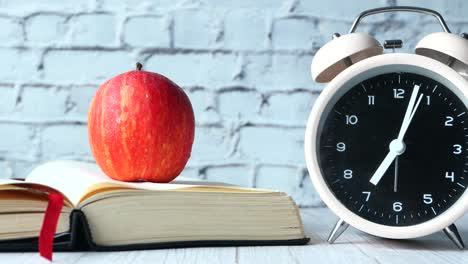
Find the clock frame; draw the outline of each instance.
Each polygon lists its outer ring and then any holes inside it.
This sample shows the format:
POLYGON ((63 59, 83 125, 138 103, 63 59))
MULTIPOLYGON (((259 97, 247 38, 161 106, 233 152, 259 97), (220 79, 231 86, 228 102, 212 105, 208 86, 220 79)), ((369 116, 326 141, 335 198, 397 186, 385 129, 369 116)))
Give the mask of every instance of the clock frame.
POLYGON ((398 239, 413 238, 430 234, 444 229, 452 224, 468 210, 468 194, 466 190, 455 203, 443 213, 423 223, 407 226, 389 226, 375 223, 362 218, 351 211, 337 199, 327 184, 321 172, 317 152, 317 145, 323 114, 329 111, 336 101, 355 85, 364 80, 381 74, 397 72, 408 72, 426 76, 443 84, 462 100, 465 106, 468 107, 468 82, 459 74, 447 65, 430 58, 416 54, 390 53, 368 58, 350 66, 340 73, 329 83, 315 103, 313 110, 310 115, 307 125, 305 137, 305 157, 310 176, 315 187, 320 196, 327 206, 345 222, 367 233, 382 237, 398 239))

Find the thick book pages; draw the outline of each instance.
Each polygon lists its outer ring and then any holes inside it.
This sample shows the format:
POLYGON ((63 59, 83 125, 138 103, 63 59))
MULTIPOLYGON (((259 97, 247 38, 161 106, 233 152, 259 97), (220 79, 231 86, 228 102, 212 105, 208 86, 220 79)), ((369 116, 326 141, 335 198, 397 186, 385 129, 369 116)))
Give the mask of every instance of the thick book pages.
POLYGON ((35 250, 37 246, 37 238, 47 202, 47 193, 51 190, 60 191, 65 197, 65 205, 60 215, 56 235, 56 250, 112 250, 191 246, 264 245, 291 244, 303 244, 307 242, 297 207, 289 196, 281 192, 238 187, 225 184, 180 178, 170 184, 163 184, 143 182, 139 183, 125 183, 112 180, 103 174, 95 164, 69 161, 56 161, 43 164, 32 171, 25 181, 4 180, 0 186, 0 250, 8 251, 17 248, 35 250))

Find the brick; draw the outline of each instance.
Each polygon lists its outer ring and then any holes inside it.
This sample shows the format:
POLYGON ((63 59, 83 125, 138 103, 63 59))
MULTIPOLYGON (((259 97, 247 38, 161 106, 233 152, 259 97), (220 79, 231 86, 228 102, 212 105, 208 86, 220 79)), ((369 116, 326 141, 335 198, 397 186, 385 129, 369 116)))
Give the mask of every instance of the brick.
POLYGON ((194 48, 201 49, 214 48, 220 45, 220 37, 223 31, 222 24, 220 20, 220 16, 211 12, 199 12, 195 10, 181 10, 174 13, 174 46, 178 48, 194 48))
POLYGON ((265 166, 260 167, 257 173, 256 182, 256 187, 260 188, 276 190, 284 192, 290 195, 299 206, 314 206, 323 205, 320 198, 313 187, 309 177, 303 177, 300 169, 294 167, 276 166, 265 166))
POLYGON ((86 51, 82 50, 78 51, 68 50, 54 50, 47 52, 44 56, 44 80, 51 82, 60 82, 69 84, 71 80, 76 84, 100 83, 119 74, 133 69, 134 62, 127 53, 119 51, 112 52, 108 51, 86 51))
POLYGON ((249 10, 253 10, 259 12, 267 12, 276 11, 284 4, 285 0, 259 0, 255 1, 249 0, 225 0, 221 1, 217 0, 199 0, 201 8, 206 8, 224 10, 242 9, 249 10))
POLYGON ((42 131, 41 138, 41 149, 43 157, 50 159, 74 158, 81 157, 90 157, 91 153, 88 142, 87 131, 87 125, 57 125, 47 127, 42 131))
POLYGON ((10 161, 0 161, 0 179, 3 179, 12 178, 14 174, 14 169, 13 171, 12 165, 10 161))
POLYGON ((251 171, 250 167, 241 165, 232 166, 210 167, 206 169, 206 179, 212 181, 216 181, 246 187, 252 186, 253 182, 252 169, 251 171))
POLYGON ((39 64, 40 55, 39 51, 33 50, 7 49, 0 49, 0 57, 5 63, 0 64, 0 79, 5 82, 6 81, 14 81, 19 80, 23 82, 31 80, 37 79, 38 75, 37 69, 39 64))
POLYGON ((70 44, 78 46, 116 46, 117 42, 116 31, 116 24, 114 16, 106 14, 85 14, 72 17, 69 22, 70 34, 70 44))
POLYGON ((264 104, 262 108, 261 113, 262 118, 265 122, 274 123, 281 123, 295 125, 305 125, 307 119, 314 103, 316 99, 317 95, 313 95, 309 92, 296 92, 291 94, 272 94, 268 99, 268 103, 264 104))
POLYGON ((261 166, 257 172, 256 183, 256 188, 261 188, 281 191, 293 195, 296 193, 298 188, 299 188, 301 177, 297 168, 280 166, 261 166))
POLYGON ((304 130, 302 129, 288 129, 273 127, 253 127, 249 126, 241 129, 240 134, 239 151, 242 157, 252 161, 256 161, 288 165, 286 164, 304 165, 303 156, 304 130))
POLYGON ((223 118, 245 120, 247 121, 252 120, 256 120, 262 103, 262 99, 261 94, 254 91, 230 91, 219 94, 219 110, 220 114, 223 118))
POLYGON ((67 31, 66 20, 67 20, 66 16, 53 14, 40 14, 29 17, 25 22, 25 28, 26 38, 28 42, 32 45, 36 46, 43 45, 50 45, 55 46, 63 43, 67 31))
POLYGON ((36 1, 33 3, 28 0, 2 0, 0 4, 0 12, 3 13, 24 16, 32 13, 41 12, 83 12, 88 10, 90 1, 63 0, 36 1))
POLYGON ((16 89, 12 86, 4 85, 6 86, 0 86, 0 97, 2 101, 0 105, 0 115, 3 116, 7 116, 14 110, 16 102, 16 97, 17 93, 16 89))
POLYGON ((212 91, 202 90, 196 90, 187 93, 191 102, 194 111, 196 123, 201 125, 210 124, 216 124, 220 123, 220 115, 216 112, 216 108, 217 108, 215 95, 212 91))
POLYGON ((253 50, 261 50, 268 47, 268 25, 267 18, 263 16, 259 16, 258 12, 239 10, 233 10, 226 14, 224 22, 224 47, 228 49, 253 50))
POLYGON ((318 31, 316 26, 313 20, 301 18, 302 19, 294 18, 287 18, 275 20, 273 24, 272 35, 272 41, 274 49, 295 50, 312 50, 313 41, 320 36, 320 32, 318 31))
POLYGON ((285 90, 289 90, 297 88, 312 89, 314 85, 310 75, 310 65, 312 60, 312 56, 290 55, 275 55, 271 56, 267 55, 248 55, 245 59, 245 63, 243 79, 242 78, 243 83, 249 87, 257 87, 260 91, 285 90))
POLYGON ((11 160, 0 161, 0 178, 19 178, 24 179, 35 167, 39 165, 38 162, 34 161, 27 161, 11 159, 11 160))
POLYGON ((185 0, 160 0, 156 1, 128 0, 100 0, 97 4, 97 9, 100 10, 108 11, 127 12, 150 13, 167 11, 167 9, 180 8, 184 6, 185 0))
POLYGON ((272 74, 273 82, 274 86, 279 87, 283 87, 283 89, 294 88, 311 88, 313 82, 311 81, 310 71, 311 57, 307 56, 283 55, 277 55, 273 57, 273 63, 272 74))
POLYGON ((191 158, 188 165, 195 165, 199 163, 203 163, 221 161, 225 161, 230 153, 232 141, 231 139, 229 130, 224 128, 212 127, 196 127, 195 131, 195 135, 194 144, 192 150, 191 158))
POLYGON ((4 17, 0 17, 0 26, 2 29, 0 32, 0 42, 2 46, 17 45, 21 44, 23 41, 22 27, 18 20, 14 19, 15 18, 4 17))
MULTIPOLYGON (((328 17, 329 18, 336 18, 350 20, 354 20, 362 11, 383 6, 388 6, 387 1, 383 0, 366 0, 354 2, 355 1, 345 1, 335 0, 321 1, 320 4, 314 1, 300 0, 295 8, 294 7, 293 13, 317 17, 322 18, 328 17)), ((371 21, 375 18, 366 18, 366 20, 371 21)), ((380 20, 383 18, 379 18, 380 20)))
POLYGON ((434 9, 443 15, 445 19, 449 21, 456 20, 460 20, 464 22, 468 22, 468 19, 466 15, 466 11, 467 5, 466 1, 461 0, 443 1, 436 1, 428 3, 424 1, 418 0, 414 1, 410 4, 407 0, 402 0, 401 3, 408 3, 408 5, 419 6, 425 6, 423 7, 434 9))
POLYGON ((299 186, 300 180, 300 176, 297 168, 288 167, 280 166, 263 166, 258 169, 256 180, 256 187, 261 188, 283 191, 289 194, 293 194, 299 186))
POLYGON ((176 54, 171 55, 163 54, 155 54, 149 58, 145 65, 145 69, 163 74, 181 86, 201 86, 213 89, 224 86, 228 86, 236 83, 235 78, 237 72, 240 64, 236 55, 228 54, 195 54, 191 53, 187 54, 181 54, 176 54))
MULTIPOLYGON (((430 2, 422 0, 398 0, 398 5, 402 5, 419 6, 427 8, 436 10, 438 12, 444 17, 446 21, 458 21, 456 20, 467 22, 468 20, 466 14, 467 2, 463 0, 441 1, 430 1, 430 2)), ((436 18, 428 18, 432 20, 436 18)))
POLYGON ((347 34, 353 22, 349 21, 339 21, 332 19, 320 19, 317 24, 317 28, 320 33, 320 35, 315 39, 320 41, 321 42, 318 46, 322 46, 326 43, 331 40, 334 33, 338 33, 342 35, 347 34))
POLYGON ((40 162, 36 161, 27 161, 17 160, 12 162, 12 166, 15 178, 26 178, 31 171, 36 167, 40 165, 40 162))
POLYGON ((297 203, 298 204, 303 207, 325 207, 325 205, 316 191, 313 185, 309 175, 306 169, 303 169, 304 173, 300 184, 300 188, 296 190, 294 197, 297 203))
POLYGON ((32 140, 32 136, 34 135, 33 129, 25 125, 11 124, 0 124, 0 138, 2 139, 0 142, 0 155, 5 156, 3 155, 9 156, 25 158, 25 156, 29 156, 33 153, 34 145, 32 140))
POLYGON ((79 118, 77 119, 87 120, 88 111, 92 100, 99 86, 75 86, 70 89, 70 95, 68 103, 70 108, 72 107, 70 115, 79 118))
POLYGON ((214 95, 212 91, 204 90, 197 89, 197 90, 187 92, 187 94, 191 102, 193 109, 195 113, 200 114, 210 109, 211 108, 215 108, 216 106, 214 98, 213 99, 214 95))
POLYGON ((124 26, 124 40, 126 44, 137 47, 170 47, 169 21, 163 17, 147 16, 143 16, 141 17, 133 17, 129 18, 126 22, 124 26))
POLYGON ((185 167, 181 174, 180 174, 176 180, 183 180, 180 178, 197 179, 201 179, 203 175, 200 174, 199 168, 193 167, 185 167))
POLYGON ((65 113, 67 96, 68 96, 68 91, 64 89, 51 88, 45 87, 36 87, 24 86, 21 96, 21 103, 18 107, 17 112, 15 115, 18 119, 33 120, 50 120, 63 118, 65 113))
POLYGON ((278 87, 275 85, 275 81, 271 80, 273 68, 273 60, 271 55, 262 55, 247 55, 244 60, 244 66, 242 79, 243 83, 247 86, 251 86, 258 89, 263 90, 273 90, 278 87))

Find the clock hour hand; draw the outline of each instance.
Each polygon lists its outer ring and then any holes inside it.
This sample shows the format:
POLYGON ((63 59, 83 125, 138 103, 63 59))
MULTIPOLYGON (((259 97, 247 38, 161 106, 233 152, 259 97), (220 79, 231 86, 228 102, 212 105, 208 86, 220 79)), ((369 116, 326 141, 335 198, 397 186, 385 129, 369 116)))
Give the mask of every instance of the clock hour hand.
MULTIPOLYGON (((380 180, 391 165, 396 157, 399 155, 397 151, 393 150, 390 148, 391 149, 375 172, 370 180, 371 183, 375 185, 377 185, 380 180)), ((396 141, 392 141, 392 143, 394 142, 396 141)))

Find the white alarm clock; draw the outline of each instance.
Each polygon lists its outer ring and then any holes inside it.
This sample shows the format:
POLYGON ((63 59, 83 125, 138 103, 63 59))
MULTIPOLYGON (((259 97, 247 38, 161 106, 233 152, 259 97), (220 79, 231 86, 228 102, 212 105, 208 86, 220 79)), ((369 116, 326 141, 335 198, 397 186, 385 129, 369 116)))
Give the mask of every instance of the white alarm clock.
POLYGON ((314 81, 328 84, 317 100, 308 120, 305 137, 305 157, 312 182, 325 204, 340 218, 328 239, 331 244, 350 225, 367 233, 385 238, 402 239, 418 237, 443 230, 460 249, 464 247, 462 240, 454 224, 468 209, 468 99, 468 42, 466 34, 458 35, 451 33, 442 16, 433 10, 413 7, 387 7, 365 11, 358 16, 348 34, 341 36, 335 32, 332 40, 321 48, 314 57, 311 68, 314 81), (373 14, 398 11, 423 13, 436 17, 441 24, 443 32, 429 34, 418 43, 414 54, 394 52, 403 45, 402 40, 386 40, 383 45, 369 34, 354 32, 362 18, 373 14), (385 54, 384 49, 392 50, 385 54))

